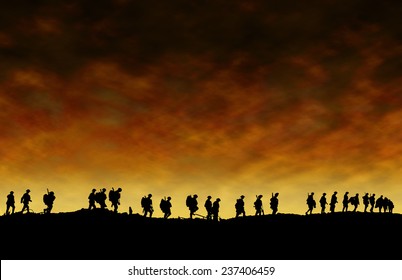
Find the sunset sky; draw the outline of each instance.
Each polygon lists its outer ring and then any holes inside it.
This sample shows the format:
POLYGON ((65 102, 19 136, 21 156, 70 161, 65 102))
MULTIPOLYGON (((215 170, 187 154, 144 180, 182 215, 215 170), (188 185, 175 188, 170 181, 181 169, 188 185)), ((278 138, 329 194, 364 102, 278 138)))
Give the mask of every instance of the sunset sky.
POLYGON ((221 217, 235 217, 235 199, 245 194, 246 214, 254 215, 253 203, 257 194, 262 194, 265 213, 270 213, 269 202, 272 193, 279 192, 279 212, 302 214, 307 210, 306 199, 308 192, 315 192, 317 202, 324 191, 329 197, 337 190, 340 203, 345 191, 362 196, 367 192, 386 196, 395 203, 394 212, 402 212, 402 1, 334 0, 305 1, 275 0, 173 0, 27 1, 2 1, 0 12, 0 176, 0 214, 4 213, 7 194, 13 189, 16 199, 16 210, 21 211, 20 198, 27 188, 31 189, 32 208, 36 213, 43 210, 42 196, 48 188, 57 194, 53 212, 66 212, 88 207, 88 195, 92 188, 123 188, 119 212, 127 212, 130 205, 135 213, 141 213, 140 197, 153 193, 155 217, 162 217, 158 204, 163 196, 172 196, 172 217, 189 217, 184 198, 189 194, 199 194, 199 214, 205 215, 203 204, 208 195, 221 199, 221 217))

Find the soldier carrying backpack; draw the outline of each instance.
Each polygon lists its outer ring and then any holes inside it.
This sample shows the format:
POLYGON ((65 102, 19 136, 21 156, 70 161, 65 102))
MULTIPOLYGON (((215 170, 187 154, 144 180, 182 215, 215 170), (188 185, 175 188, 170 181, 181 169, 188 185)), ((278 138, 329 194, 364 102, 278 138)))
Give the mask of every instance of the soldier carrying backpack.
POLYGON ((161 199, 160 206, 161 211, 164 213, 164 218, 167 219, 171 214, 171 209, 172 205, 170 201, 171 201, 171 197, 169 196, 166 200, 166 197, 161 199))
POLYGON ((92 209, 96 209, 96 203, 95 205, 96 199, 96 189, 92 189, 92 190, 88 197, 89 205, 88 209, 90 210, 92 209))
POLYGON ((152 217, 153 211, 152 198, 152 194, 148 194, 148 196, 146 196, 142 197, 141 202, 141 206, 143 209, 143 216, 146 217, 149 213, 149 217, 152 217))
POLYGON ((190 219, 192 219, 195 212, 199 209, 198 206, 198 200, 197 202, 198 195, 196 194, 192 195, 194 196, 189 195, 187 196, 186 201, 186 205, 189 209, 190 213, 190 219))
POLYGON ((115 191, 113 187, 109 192, 109 194, 108 196, 115 213, 117 213, 118 209, 119 204, 120 206, 120 201, 121 193, 122 189, 120 187, 116 190, 115 191))
POLYGON ((306 211, 306 215, 308 214, 312 214, 313 209, 316 207, 316 201, 314 199, 314 192, 310 193, 312 194, 308 194, 308 196, 306 202, 308 206, 308 210, 306 211))
POLYGON ((263 195, 259 194, 261 195, 256 195, 256 199, 254 203, 254 207, 256 211, 255 213, 255 217, 256 216, 264 215, 264 213, 262 201, 261 198, 262 200, 263 195))
POLYGON ((95 194, 95 201, 99 204, 101 209, 103 209, 107 208, 106 201, 107 198, 106 193, 106 188, 103 188, 95 194))
POLYGON ((54 201, 56 198, 53 191, 49 192, 48 188, 47 191, 48 192, 44 194, 43 199, 44 204, 48 207, 44 209, 44 213, 46 214, 50 214, 51 210, 52 210, 54 201))
POLYGON ((212 203, 211 198, 213 197, 209 196, 208 196, 204 204, 205 210, 206 208, 207 214, 206 219, 209 220, 213 219, 212 218, 212 203))
POLYGON ((235 205, 236 214, 236 218, 240 216, 241 215, 243 215, 244 218, 246 215, 244 207, 244 200, 245 196, 243 195, 241 195, 240 198, 237 199, 235 205))
POLYGON ((278 206, 279 202, 278 197, 279 193, 275 193, 275 195, 271 194, 270 205, 271 210, 272 208, 272 215, 275 215, 278 211, 278 206))
POLYGON ((21 198, 21 202, 23 205, 23 209, 22 207, 21 213, 25 212, 23 211, 26 210, 28 214, 30 210, 29 207, 29 203, 32 202, 31 197, 29 193, 30 193, 30 189, 27 189, 26 191, 21 198))

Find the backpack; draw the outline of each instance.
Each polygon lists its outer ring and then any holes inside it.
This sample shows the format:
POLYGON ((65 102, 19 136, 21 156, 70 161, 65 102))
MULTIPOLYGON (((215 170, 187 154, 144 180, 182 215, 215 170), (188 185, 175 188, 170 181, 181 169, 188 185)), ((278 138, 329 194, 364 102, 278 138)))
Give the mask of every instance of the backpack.
POLYGON ((45 204, 46 206, 48 203, 49 194, 47 193, 46 192, 43 196, 43 201, 45 204))
POLYGON ((160 209, 161 209, 163 213, 165 213, 167 209, 167 200, 166 200, 162 198, 160 202, 160 209))
POLYGON ((111 189, 109 192, 108 197, 110 202, 111 200, 111 202, 115 201, 116 197, 116 193, 114 189, 111 189))
POLYGON ((143 198, 142 196, 141 203, 141 207, 144 208, 146 207, 147 203, 146 199, 147 201, 147 197, 145 195, 143 198))
POLYGON ((188 195, 186 199, 186 205, 187 207, 191 207, 192 203, 192 199, 191 195, 188 195))
POLYGON ((102 194, 99 190, 99 192, 96 192, 95 195, 95 202, 99 203, 99 205, 102 201, 102 194))
POLYGON ((237 210, 241 210, 242 206, 242 202, 241 199, 237 199, 235 206, 235 207, 237 210))

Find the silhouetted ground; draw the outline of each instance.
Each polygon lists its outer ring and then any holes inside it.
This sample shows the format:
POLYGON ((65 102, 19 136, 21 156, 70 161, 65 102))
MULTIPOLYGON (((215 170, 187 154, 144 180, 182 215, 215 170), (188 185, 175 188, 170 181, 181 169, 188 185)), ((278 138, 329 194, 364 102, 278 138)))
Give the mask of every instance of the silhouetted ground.
POLYGON ((134 260, 145 259, 153 260, 162 259, 226 259, 230 260, 235 259, 280 259, 284 260, 299 259, 317 260, 356 259, 367 260, 398 259, 402 248, 402 215, 386 213, 353 213, 315 214, 307 216, 290 214, 267 215, 258 217, 251 216, 224 220, 216 222, 199 219, 179 219, 145 218, 139 215, 117 214, 107 211, 95 211, 81 210, 76 212, 45 215, 41 214, 17 214, 0 217, 0 226, 2 234, 1 259, 92 259, 97 260, 130 259, 134 260))

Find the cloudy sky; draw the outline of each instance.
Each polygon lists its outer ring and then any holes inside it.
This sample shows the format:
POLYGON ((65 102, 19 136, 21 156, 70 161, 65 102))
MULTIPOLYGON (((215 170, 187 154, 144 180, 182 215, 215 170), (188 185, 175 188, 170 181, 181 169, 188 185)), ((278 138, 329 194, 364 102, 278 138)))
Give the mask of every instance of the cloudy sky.
POLYGON ((234 217, 234 199, 244 194, 247 214, 255 214, 252 204, 257 194, 263 194, 265 212, 270 213, 268 200, 272 193, 279 192, 279 212, 304 214, 307 209, 306 198, 308 192, 315 192, 317 201, 323 192, 338 191, 339 201, 345 191, 362 195, 366 192, 389 197, 395 204, 395 212, 400 212, 402 201, 402 21, 402 1, 335 0, 305 1, 175 0, 169 1, 143 0, 58 1, 16 1, 3 2, 0 15, 0 194, 4 199, 11 189, 15 192, 18 212, 22 206, 18 201, 27 188, 31 189, 33 211, 43 210, 42 196, 47 188, 56 192, 55 212, 74 211, 88 206, 87 196, 92 188, 122 188, 121 210, 141 212, 139 199, 150 192, 154 195, 155 216, 162 216, 158 206, 161 196, 172 196, 172 217, 188 216, 184 198, 189 194, 199 194, 200 214, 205 215, 203 203, 207 195, 221 198, 221 217, 234 217))

